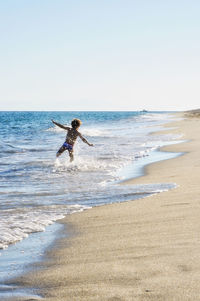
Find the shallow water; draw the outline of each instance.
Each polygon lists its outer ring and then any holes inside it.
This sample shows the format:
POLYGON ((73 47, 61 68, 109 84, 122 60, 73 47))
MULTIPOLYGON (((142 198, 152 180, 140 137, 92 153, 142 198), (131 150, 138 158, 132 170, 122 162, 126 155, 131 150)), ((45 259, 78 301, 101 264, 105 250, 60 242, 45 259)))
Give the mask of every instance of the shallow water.
POLYGON ((162 125, 170 121, 170 114, 163 112, 156 113, 126 112, 0 112, 0 138, 1 143, 0 160, 0 247, 5 249, 0 250, 0 298, 25 296, 38 297, 34 290, 24 290, 14 286, 5 286, 6 281, 23 273, 29 268, 33 269, 32 263, 42 260, 46 248, 51 245, 55 238, 59 235, 61 225, 54 222, 68 214, 88 209, 94 206, 146 197, 154 193, 158 193, 176 187, 175 183, 156 183, 149 185, 119 185, 123 180, 140 176, 143 172, 144 166, 154 162, 175 157, 180 154, 158 151, 161 146, 179 142, 180 137, 172 135, 156 135, 150 136, 148 133, 162 129, 162 125), (56 159, 55 154, 64 141, 66 132, 50 123, 51 117, 64 124, 68 124, 73 117, 80 118, 83 122, 80 131, 95 147, 89 147, 81 141, 77 142, 75 149, 75 161, 70 165, 67 153, 56 159))
POLYGON ((0 112, 0 139, 1 143, 0 154, 0 248, 4 248, 26 237, 33 232, 44 231, 46 227, 67 214, 84 210, 92 206, 142 197, 171 188, 170 184, 145 185, 124 187, 117 184, 128 177, 134 176, 138 162, 147 158, 146 165, 159 147, 171 142, 178 137, 171 135, 147 135, 153 131, 158 130, 160 126, 170 120, 170 115, 162 112, 158 113, 130 112, 0 112), (66 131, 62 130, 51 122, 52 118, 61 123, 69 125, 74 117, 81 119, 83 123, 80 129, 81 134, 95 146, 91 147, 79 140, 75 145, 75 161, 70 164, 67 152, 57 159, 55 157, 56 152, 65 140, 66 131))

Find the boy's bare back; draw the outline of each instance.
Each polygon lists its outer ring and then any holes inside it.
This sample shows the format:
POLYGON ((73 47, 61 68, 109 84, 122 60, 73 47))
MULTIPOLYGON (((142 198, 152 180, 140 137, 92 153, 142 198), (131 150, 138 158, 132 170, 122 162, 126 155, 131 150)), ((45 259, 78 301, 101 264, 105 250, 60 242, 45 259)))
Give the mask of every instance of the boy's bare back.
POLYGON ((80 133, 80 131, 79 133, 76 129, 68 127, 67 130, 68 131, 66 137, 66 142, 72 145, 74 145, 75 141, 76 143, 77 137, 79 137, 83 140, 84 139, 80 133))

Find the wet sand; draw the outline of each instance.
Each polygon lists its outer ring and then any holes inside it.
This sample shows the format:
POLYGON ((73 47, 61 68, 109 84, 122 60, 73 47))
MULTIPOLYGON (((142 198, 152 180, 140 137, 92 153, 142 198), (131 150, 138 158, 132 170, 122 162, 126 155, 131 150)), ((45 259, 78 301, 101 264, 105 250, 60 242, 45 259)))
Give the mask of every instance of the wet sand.
POLYGON ((147 166, 145 170, 145 176, 127 181, 126 184, 143 183, 177 183, 177 188, 139 200, 97 207, 87 211, 68 216, 62 221, 65 225, 67 231, 71 233, 70 238, 62 239, 58 241, 54 249, 49 251, 45 261, 39 264, 40 269, 36 269, 26 276, 18 278, 16 283, 25 287, 34 287, 39 289, 38 293, 42 293, 44 300, 55 301, 59 300, 82 301, 108 300, 112 301, 127 300, 177 301, 181 300, 190 301, 200 300, 200 165, 200 117, 188 117, 183 120, 170 124, 170 132, 184 134, 183 139, 188 140, 187 142, 164 147, 164 151, 184 152, 185 154, 173 159, 163 161, 147 166))

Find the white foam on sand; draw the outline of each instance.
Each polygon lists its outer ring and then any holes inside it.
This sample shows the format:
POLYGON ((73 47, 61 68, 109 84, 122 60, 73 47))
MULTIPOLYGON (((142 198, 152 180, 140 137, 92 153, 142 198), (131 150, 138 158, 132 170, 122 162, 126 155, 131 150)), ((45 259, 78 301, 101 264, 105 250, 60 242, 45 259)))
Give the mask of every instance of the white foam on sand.
POLYGON ((37 232, 45 231, 45 228, 50 225, 57 220, 64 218, 67 214, 71 214, 75 212, 79 212, 91 208, 88 206, 74 204, 76 205, 68 205, 64 206, 54 205, 46 207, 44 206, 33 207, 31 212, 29 208, 22 208, 18 210, 15 209, 3 210, 0 211, 0 226, 1 230, 0 237, 0 249, 5 249, 11 244, 21 240, 27 237, 30 233, 37 232))

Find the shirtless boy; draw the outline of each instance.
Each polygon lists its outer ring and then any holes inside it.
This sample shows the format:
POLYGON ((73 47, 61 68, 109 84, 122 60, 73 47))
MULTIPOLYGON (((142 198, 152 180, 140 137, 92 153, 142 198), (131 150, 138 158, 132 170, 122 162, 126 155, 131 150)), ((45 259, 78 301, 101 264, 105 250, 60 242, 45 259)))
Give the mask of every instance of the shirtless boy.
POLYGON ((63 129, 68 131, 67 132, 66 139, 64 143, 58 151, 56 155, 58 157, 66 150, 68 150, 70 158, 70 162, 72 162, 74 159, 73 151, 73 147, 76 141, 77 137, 80 137, 82 140, 84 142, 90 146, 93 146, 93 144, 90 144, 81 134, 78 130, 82 122, 78 119, 74 119, 71 123, 71 127, 63 126, 63 125, 58 123, 53 120, 52 121, 54 124, 63 129))

